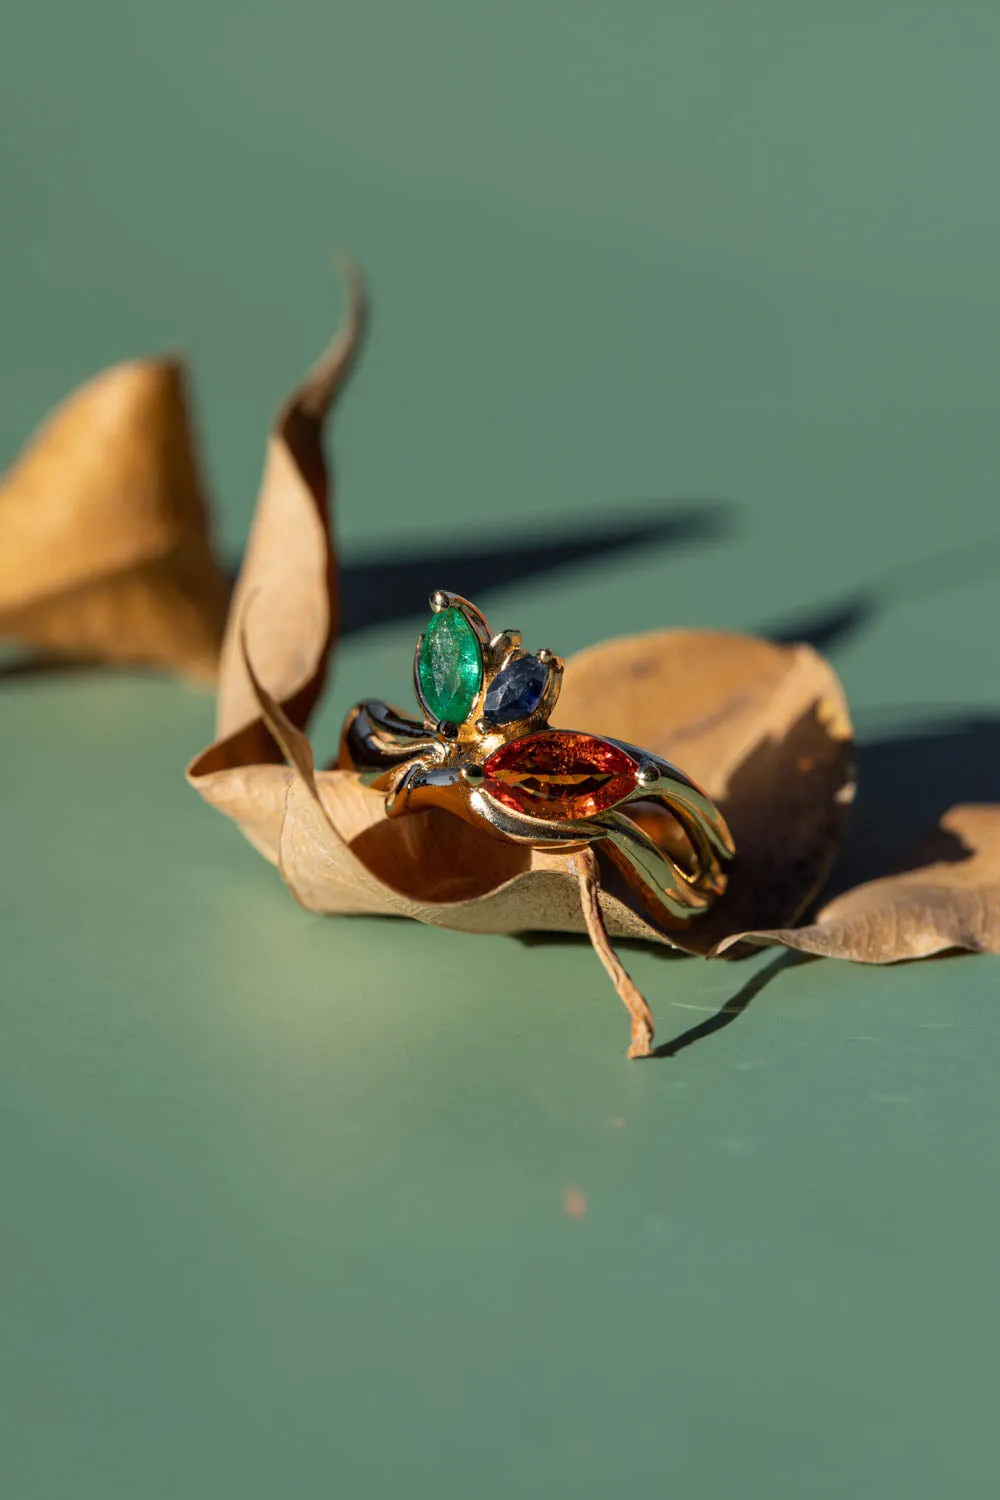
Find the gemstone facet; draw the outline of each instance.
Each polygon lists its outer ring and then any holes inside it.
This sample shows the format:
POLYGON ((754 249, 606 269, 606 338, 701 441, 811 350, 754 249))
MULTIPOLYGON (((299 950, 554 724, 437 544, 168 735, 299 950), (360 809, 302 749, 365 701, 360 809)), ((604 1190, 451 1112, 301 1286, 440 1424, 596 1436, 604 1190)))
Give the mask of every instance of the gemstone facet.
POLYGON ((522 813, 547 819, 585 818, 611 807, 635 790, 638 765, 626 752, 590 735, 552 730, 512 740, 495 751, 484 763, 484 791, 503 804, 522 813))
POLYGON ((478 638, 462 611, 455 607, 448 607, 432 617, 424 635, 417 662, 417 677, 424 704, 435 720, 460 724, 468 717, 481 689, 483 673, 482 653, 478 638))
POLYGON ((494 678, 487 691, 484 701, 484 713, 487 718, 497 724, 511 723, 530 716, 539 705, 548 679, 548 667, 536 657, 525 654, 511 659, 494 678))

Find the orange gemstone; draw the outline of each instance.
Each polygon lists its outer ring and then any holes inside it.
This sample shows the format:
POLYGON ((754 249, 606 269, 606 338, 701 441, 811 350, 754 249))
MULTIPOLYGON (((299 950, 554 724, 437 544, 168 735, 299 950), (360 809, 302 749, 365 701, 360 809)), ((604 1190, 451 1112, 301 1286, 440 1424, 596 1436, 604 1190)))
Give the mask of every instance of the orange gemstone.
POLYGON ((483 766, 485 774, 484 790, 498 801, 519 812, 545 819, 585 818, 610 807, 635 790, 637 763, 627 753, 591 735, 552 730, 510 741, 488 757, 483 766))

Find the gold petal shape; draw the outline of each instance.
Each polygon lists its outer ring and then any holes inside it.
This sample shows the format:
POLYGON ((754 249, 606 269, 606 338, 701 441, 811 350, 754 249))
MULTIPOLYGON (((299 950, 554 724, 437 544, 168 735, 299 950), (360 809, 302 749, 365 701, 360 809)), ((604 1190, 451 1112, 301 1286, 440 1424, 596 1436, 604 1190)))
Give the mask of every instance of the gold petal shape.
POLYGON ((898 873, 869 882, 836 898, 820 911, 814 923, 802 928, 747 932, 732 936, 722 947, 743 941, 760 946, 780 945, 807 953, 879 965, 919 958, 955 949, 1000 953, 1000 805, 956 806, 944 816, 936 829, 898 873))
POLYGON ((153 664, 207 680, 215 680, 229 588, 211 550, 207 506, 196 459, 181 365, 172 360, 139 360, 112 367, 77 390, 47 420, 0 483, 0 635, 39 649, 86 659, 153 664))

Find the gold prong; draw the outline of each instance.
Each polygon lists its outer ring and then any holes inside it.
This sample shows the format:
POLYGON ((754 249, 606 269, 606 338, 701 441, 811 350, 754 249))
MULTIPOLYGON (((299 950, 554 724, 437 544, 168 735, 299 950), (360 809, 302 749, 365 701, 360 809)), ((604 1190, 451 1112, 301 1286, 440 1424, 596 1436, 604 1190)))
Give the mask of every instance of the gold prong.
POLYGON ((485 773, 481 765, 475 764, 470 764, 463 767, 460 772, 462 780, 468 785, 472 787, 480 787, 485 780, 485 773))
POLYGON ((549 663, 556 659, 553 651, 548 648, 541 648, 536 654, 538 660, 544 663, 549 663))
POLYGON ((483 735, 487 735, 493 727, 489 721, 484 717, 477 720, 475 727, 478 734, 483 735))
POLYGON ((643 763, 639 768, 636 777, 637 782, 640 786, 647 787, 653 786, 659 781, 660 777, 658 769, 652 763, 643 763))
POLYGON ((501 651, 505 653, 522 645, 522 633, 518 630, 508 629, 500 632, 493 636, 489 644, 491 651, 496 652, 501 651))
POLYGON ((449 607, 449 596, 444 590, 434 590, 429 597, 429 605, 433 613, 440 613, 449 607))

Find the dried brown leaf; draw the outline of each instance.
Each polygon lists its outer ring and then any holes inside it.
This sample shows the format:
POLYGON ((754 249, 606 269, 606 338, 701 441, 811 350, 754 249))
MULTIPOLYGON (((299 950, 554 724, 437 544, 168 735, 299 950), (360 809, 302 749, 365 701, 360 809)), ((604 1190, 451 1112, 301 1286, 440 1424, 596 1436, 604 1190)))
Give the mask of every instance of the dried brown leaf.
POLYGON ((173 360, 147 360, 120 364, 100 374, 68 398, 39 430, 0 484, 0 634, 30 646, 79 658, 155 664, 208 680, 215 678, 226 610, 227 584, 213 557, 209 536, 208 511, 196 460, 181 366, 173 360))
POLYGON ((573 857, 580 886, 581 905, 591 943, 616 990, 629 1012, 631 1020, 631 1039, 627 1055, 631 1059, 650 1056, 654 1037, 654 1023, 650 1008, 621 962, 611 945, 604 921, 600 903, 600 882, 597 858, 592 848, 585 848, 573 857))
MULTIPOLYGON (((734 910, 779 910, 791 916, 810 898, 832 855, 851 782, 849 728, 842 696, 831 670, 807 648, 780 648, 752 639, 680 632, 613 642, 569 660, 566 668, 567 702, 589 702, 610 666, 618 678, 634 660, 646 685, 658 670, 669 684, 678 663, 703 661, 707 671, 693 679, 703 685, 717 659, 742 668, 734 700, 721 699, 708 719, 697 702, 691 723, 647 734, 653 749, 669 754, 675 740, 684 742, 685 761, 716 795, 746 839, 734 880, 734 910), (782 868, 782 849, 792 845, 795 880, 782 868), (739 753, 733 766, 728 724, 739 753)), ((396 820, 385 817, 383 796, 362 786, 354 772, 319 771, 312 793, 310 769, 292 745, 288 748, 299 774, 279 783, 277 766, 261 766, 260 806, 255 807, 251 767, 205 776, 194 767, 195 784, 236 821, 267 828, 267 854, 279 859, 286 879, 304 905, 323 912, 383 911, 468 931, 586 930, 573 857, 507 844, 437 810, 396 820), (285 792, 284 825, 276 846, 279 789, 285 792), (231 794, 238 777, 239 797, 223 803, 222 788, 231 794)), ((615 936, 641 937, 706 952, 712 940, 698 941, 698 925, 670 933, 654 924, 612 880, 602 897, 607 929, 615 936)), ((258 713, 276 741, 287 741, 289 726, 278 719, 271 695, 256 683, 258 713)), ((631 738, 636 725, 621 699, 615 716, 598 724, 598 732, 631 738)), ((667 695, 673 713, 679 700, 667 695)))
MULTIPOLYGON (((704 953, 735 929, 791 922, 812 896, 830 864, 852 788, 850 724, 842 691, 830 667, 811 649, 707 632, 666 632, 608 642, 567 661, 558 718, 561 725, 638 743, 674 760, 719 800, 736 836, 740 859, 719 909, 700 921, 669 928, 639 906, 636 895, 597 859, 516 846, 437 810, 387 819, 383 798, 346 770, 315 770, 306 732, 336 635, 336 564, 329 532, 328 482, 322 459, 322 424, 353 360, 362 331, 363 301, 355 280, 344 333, 287 404, 272 434, 253 534, 231 612, 222 661, 216 742, 191 765, 188 777, 203 797, 231 817, 278 868, 297 900, 317 912, 394 914, 460 930, 497 933, 536 930, 587 932, 633 1017, 633 1055, 648 1053, 653 1033, 648 1008, 610 948, 609 937, 642 938, 704 953)), ((668 844, 682 835, 667 816, 659 832, 668 844)))
MULTIPOLYGON (((216 739, 189 767, 189 781, 277 866, 297 900, 313 911, 394 914, 460 930, 497 933, 536 930, 586 932, 632 1017, 632 1056, 648 1054, 653 1034, 650 1011, 611 947, 610 937, 638 937, 715 957, 745 947, 780 945, 819 955, 883 964, 955 949, 1000 953, 1000 806, 957 806, 902 871, 838 896, 806 927, 793 927, 828 873, 854 789, 851 723, 842 689, 831 667, 812 649, 719 632, 668 631, 607 641, 567 661, 556 725, 642 745, 683 768, 720 804, 739 852, 725 894, 703 918, 672 924, 650 909, 599 854, 544 852, 510 844, 437 810, 389 820, 382 799, 350 771, 316 769, 306 730, 325 681, 338 630, 338 570, 330 523, 330 479, 323 451, 324 424, 357 356, 367 314, 362 280, 348 267, 347 315, 336 341, 290 396, 273 425, 247 554, 225 624, 227 586, 214 558, 180 366, 175 361, 136 361, 111 368, 74 393, 49 419, 0 483, 0 634, 40 649, 86 658, 153 663, 219 681, 216 739)), ((667 813, 634 807, 647 830, 683 855, 684 835, 667 813)))
MULTIPOLYGON (((784 648, 745 638, 679 632, 608 643, 566 663, 570 710, 599 712, 606 681, 615 717, 599 725, 599 732, 632 739, 638 727, 659 753, 673 753, 677 742, 744 833, 755 835, 734 878, 734 909, 798 911, 832 857, 850 787, 850 728, 842 695, 832 671, 808 648, 784 648), (649 688, 672 688, 692 658, 706 669, 691 679, 702 687, 687 722, 664 728, 651 714, 649 688), (781 865, 782 843, 797 850, 796 880, 789 880, 781 865), (638 697, 619 691, 633 670, 646 691, 638 697), (715 670, 718 696, 714 705, 705 684, 715 670), (762 817, 756 797, 770 798, 762 817)), ((286 791, 277 855, 283 878, 302 905, 319 913, 389 913, 466 931, 511 932, 532 929, 586 932, 632 1018, 631 1057, 648 1055, 654 1027, 648 1006, 609 945, 609 937, 640 937, 700 951, 698 926, 668 933, 648 921, 625 888, 600 888, 596 857, 547 853, 505 843, 438 810, 389 820, 382 795, 364 787, 355 773, 336 770, 314 773, 309 745, 260 683, 248 658, 243 665, 263 721, 296 768, 286 791)))
MULTIPOLYGON (((220 739, 234 734, 258 721, 258 705, 243 662, 242 631, 259 677, 299 729, 305 726, 324 685, 329 655, 339 627, 339 576, 330 523, 332 481, 323 450, 323 426, 358 354, 366 317, 365 289, 357 270, 346 264, 347 307, 343 325, 333 342, 281 408, 269 438, 261 489, 244 561, 234 595, 223 648, 216 728, 220 739)), ((255 731, 252 742, 266 760, 274 757, 266 737, 255 731)), ((241 755, 250 750, 249 742, 242 740, 241 755)))
MULTIPOLYGON (((321 447, 323 421, 352 363, 362 329, 364 300, 355 280, 345 329, 329 353, 291 397, 272 435, 253 535, 231 612, 222 662, 217 741, 190 767, 189 778, 205 798, 235 820, 282 872, 298 899, 315 911, 396 913, 439 925, 479 931, 588 930, 574 857, 504 843, 439 811, 389 820, 381 797, 341 770, 313 772, 304 730, 319 693, 336 629, 336 570, 329 530, 329 497, 321 447), (295 770, 283 765, 282 744, 295 770)), ((682 765, 722 804, 741 853, 729 893, 716 912, 684 929, 661 926, 609 870, 600 897, 602 920, 612 936, 641 937, 704 953, 735 928, 790 922, 811 898, 832 857, 852 787, 850 722, 838 679, 816 652, 740 636, 678 631, 611 641, 568 660, 558 718, 564 725, 644 744, 682 765)))
POLYGON ((920 958, 953 949, 1000 953, 1000 805, 957 806, 945 815, 934 832, 898 873, 864 884, 831 901, 808 927, 739 933, 722 944, 723 949, 742 940, 760 946, 780 945, 813 954, 877 964, 920 958))

